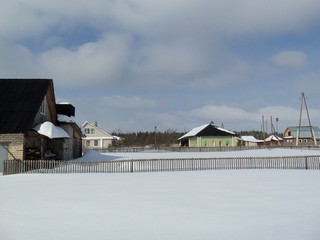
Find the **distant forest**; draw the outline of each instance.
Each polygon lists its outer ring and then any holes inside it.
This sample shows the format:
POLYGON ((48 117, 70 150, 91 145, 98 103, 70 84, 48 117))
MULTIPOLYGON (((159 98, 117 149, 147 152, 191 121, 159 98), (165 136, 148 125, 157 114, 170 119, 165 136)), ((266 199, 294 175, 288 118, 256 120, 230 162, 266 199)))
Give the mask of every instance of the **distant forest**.
POLYGON ((131 146, 135 146, 139 147, 148 146, 171 146, 175 144, 178 144, 178 138, 184 135, 184 133, 178 132, 174 130, 168 130, 161 132, 162 131, 151 132, 134 132, 128 133, 114 132, 111 134, 122 138, 124 139, 120 142, 120 143, 122 147, 131 146))
MULTIPOLYGON (((123 138, 123 140, 119 143, 119 147, 130 147, 134 146, 141 147, 147 146, 154 147, 178 145, 178 138, 184 135, 186 132, 178 132, 175 130, 170 129, 165 131, 148 132, 132 132, 126 133, 118 132, 114 132, 111 134, 123 138)), ((260 131, 237 131, 236 134, 240 136, 253 136, 257 139, 264 139, 271 135, 260 131)), ((278 136, 282 137, 282 134, 278 134, 278 136)))

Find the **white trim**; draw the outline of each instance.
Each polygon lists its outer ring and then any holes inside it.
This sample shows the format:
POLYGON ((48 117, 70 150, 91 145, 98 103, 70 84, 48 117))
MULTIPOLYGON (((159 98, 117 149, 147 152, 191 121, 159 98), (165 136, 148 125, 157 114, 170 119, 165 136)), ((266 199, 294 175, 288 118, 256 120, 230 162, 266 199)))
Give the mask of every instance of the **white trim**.
POLYGON ((100 139, 109 140, 113 140, 113 137, 84 137, 81 139, 88 140, 95 140, 100 139))

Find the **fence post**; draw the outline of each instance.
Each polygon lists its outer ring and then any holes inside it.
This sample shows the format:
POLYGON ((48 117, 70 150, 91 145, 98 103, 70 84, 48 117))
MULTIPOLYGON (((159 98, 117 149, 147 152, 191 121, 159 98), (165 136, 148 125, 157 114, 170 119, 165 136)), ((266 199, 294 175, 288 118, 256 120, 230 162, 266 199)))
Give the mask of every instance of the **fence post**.
POLYGON ((130 163, 130 172, 133 173, 133 160, 131 160, 130 163))
POLYGON ((7 175, 7 171, 8 173, 7 168, 7 160, 5 160, 3 164, 3 175, 7 175))
POLYGON ((305 169, 308 170, 308 157, 306 155, 305 160, 305 169))

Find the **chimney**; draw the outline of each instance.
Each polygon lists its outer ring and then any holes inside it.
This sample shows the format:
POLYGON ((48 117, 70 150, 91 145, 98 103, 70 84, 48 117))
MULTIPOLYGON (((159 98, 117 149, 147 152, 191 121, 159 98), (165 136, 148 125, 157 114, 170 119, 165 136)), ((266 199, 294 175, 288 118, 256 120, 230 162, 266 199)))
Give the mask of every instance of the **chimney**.
POLYGON ((94 126, 97 127, 98 127, 98 122, 96 121, 94 121, 94 126))

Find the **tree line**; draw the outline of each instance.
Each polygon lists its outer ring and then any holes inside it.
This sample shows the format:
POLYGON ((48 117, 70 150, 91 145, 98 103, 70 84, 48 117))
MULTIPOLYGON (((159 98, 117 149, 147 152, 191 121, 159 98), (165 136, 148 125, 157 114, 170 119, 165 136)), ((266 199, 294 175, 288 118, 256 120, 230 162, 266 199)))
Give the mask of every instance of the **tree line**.
POLYGON ((114 132, 111 134, 119 137, 123 139, 117 143, 118 145, 122 147, 135 146, 139 147, 152 146, 152 147, 157 146, 171 146, 175 144, 178 144, 178 138, 185 134, 184 133, 178 132, 175 130, 169 129, 165 131, 154 131, 148 132, 150 131, 142 132, 143 131, 135 132, 124 133, 120 132, 114 132))

